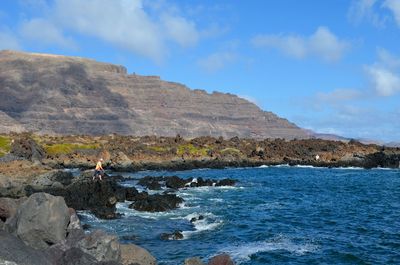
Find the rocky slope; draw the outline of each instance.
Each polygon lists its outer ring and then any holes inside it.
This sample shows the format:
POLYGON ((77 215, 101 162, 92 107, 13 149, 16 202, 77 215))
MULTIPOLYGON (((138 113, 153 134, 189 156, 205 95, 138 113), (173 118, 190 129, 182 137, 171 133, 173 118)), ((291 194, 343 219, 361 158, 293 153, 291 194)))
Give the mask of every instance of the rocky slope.
POLYGON ((205 135, 231 137, 236 136, 250 138, 306 138, 310 136, 310 132, 304 130, 270 112, 263 111, 256 105, 234 95, 215 92, 210 94, 202 90, 192 90, 181 84, 164 81, 156 76, 143 76, 127 73, 124 67, 81 58, 44 54, 25 53, 12 51, 0 51, 0 90, 2 95, 0 99, 0 133, 28 131, 53 134, 83 134, 96 135, 114 133, 126 135, 149 135, 174 136, 178 134, 184 137, 192 137, 205 135))

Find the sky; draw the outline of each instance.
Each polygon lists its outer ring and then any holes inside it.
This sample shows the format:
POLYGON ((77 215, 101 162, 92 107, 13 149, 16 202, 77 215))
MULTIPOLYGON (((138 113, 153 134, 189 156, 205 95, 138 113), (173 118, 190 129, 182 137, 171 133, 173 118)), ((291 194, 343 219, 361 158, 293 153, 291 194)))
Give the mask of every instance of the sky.
POLYGON ((266 111, 271 111, 301 127, 321 133, 331 133, 350 138, 400 142, 400 0, 253 0, 249 1, 229 0, 24 0, 1 0, 0 5, 0 49, 8 49, 85 57, 126 66, 129 72, 144 75, 158 75, 164 80, 182 83, 193 89, 203 89, 209 92, 217 91, 235 94, 253 102, 266 111))

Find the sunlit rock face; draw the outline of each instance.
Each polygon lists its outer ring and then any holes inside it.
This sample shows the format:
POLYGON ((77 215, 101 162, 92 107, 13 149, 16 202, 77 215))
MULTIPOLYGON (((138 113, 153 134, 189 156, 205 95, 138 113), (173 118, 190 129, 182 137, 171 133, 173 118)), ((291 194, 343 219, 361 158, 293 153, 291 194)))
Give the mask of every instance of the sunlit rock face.
POLYGON ((234 95, 215 92, 210 94, 202 90, 192 90, 181 84, 162 80, 157 76, 143 76, 135 74, 127 74, 125 67, 82 58, 43 54, 26 53, 11 51, 0 51, 0 133, 28 131, 53 134, 81 134, 96 135, 114 133, 126 135, 147 135, 174 136, 179 133, 182 137, 211 136, 258 138, 308 138, 310 133, 270 112, 265 112, 253 103, 234 95))

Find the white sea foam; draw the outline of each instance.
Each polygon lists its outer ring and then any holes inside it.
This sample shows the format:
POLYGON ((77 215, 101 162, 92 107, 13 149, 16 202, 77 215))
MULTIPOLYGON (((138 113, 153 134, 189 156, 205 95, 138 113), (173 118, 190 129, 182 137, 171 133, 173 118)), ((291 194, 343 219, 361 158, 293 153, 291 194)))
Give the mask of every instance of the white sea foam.
POLYGON ((221 249, 220 252, 229 254, 237 263, 246 262, 250 260, 251 256, 257 253, 267 252, 271 252, 281 250, 287 251, 295 255, 303 255, 307 253, 314 252, 318 249, 317 245, 309 243, 301 244, 295 244, 290 239, 281 238, 276 241, 267 242, 263 241, 254 242, 242 245, 229 247, 221 249))
POLYGON ((189 221, 190 221, 194 218, 198 219, 197 220, 192 222, 195 230, 189 231, 183 231, 182 233, 184 237, 184 239, 186 239, 190 237, 194 234, 199 233, 206 231, 210 231, 214 230, 223 224, 223 221, 218 219, 218 217, 213 214, 208 212, 203 214, 200 214, 196 212, 183 217, 189 221), (203 219, 199 220, 199 216, 203 216, 203 219))
POLYGON ((259 168, 269 168, 269 166, 267 165, 263 165, 259 166, 259 168))
POLYGON ((77 211, 77 214, 87 220, 91 222, 101 222, 102 220, 98 218, 93 214, 89 211, 83 210, 79 210, 81 211, 77 211))

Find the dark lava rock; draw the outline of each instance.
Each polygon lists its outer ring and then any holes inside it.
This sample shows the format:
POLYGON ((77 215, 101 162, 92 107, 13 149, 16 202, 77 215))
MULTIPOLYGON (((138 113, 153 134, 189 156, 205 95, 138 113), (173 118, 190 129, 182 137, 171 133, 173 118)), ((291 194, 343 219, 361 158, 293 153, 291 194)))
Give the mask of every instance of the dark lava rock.
POLYGON ((169 188, 177 190, 177 189, 185 187, 185 184, 188 183, 188 180, 185 180, 180 178, 176 176, 172 176, 170 177, 166 177, 165 179, 166 183, 166 187, 169 188))
POLYGON ((183 202, 183 199, 174 194, 156 194, 152 195, 148 195, 147 198, 144 198, 140 200, 137 200, 128 207, 139 211, 156 212, 161 212, 175 209, 179 207, 179 204, 183 202))
POLYGON ((15 156, 27 159, 33 161, 41 161, 44 156, 45 158, 46 154, 46 153, 43 148, 36 143, 29 135, 24 135, 24 134, 19 137, 20 138, 15 139, 11 146, 11 150, 10 153, 15 156))
POLYGON ((199 215, 199 217, 197 218, 195 217, 191 218, 190 222, 193 223, 197 221, 205 219, 204 218, 204 216, 203 215, 199 215))
POLYGON ((234 186, 236 182, 235 180, 231 179, 225 179, 218 181, 216 184, 216 186, 234 186))
POLYGON ((172 233, 162 233, 160 236, 161 239, 164 240, 179 240, 183 239, 183 236, 182 231, 177 230, 172 233))
POLYGON ((40 190, 36 190, 33 188, 28 192, 32 193, 42 191, 58 196, 62 196, 69 207, 79 210, 89 210, 98 217, 104 219, 110 219, 117 218, 118 216, 115 211, 116 210, 115 205, 118 201, 125 201, 126 189, 118 184, 114 179, 108 178, 101 181, 94 181, 90 178, 78 178, 71 184, 64 188, 47 188, 40 190))

